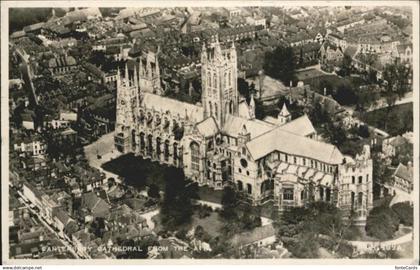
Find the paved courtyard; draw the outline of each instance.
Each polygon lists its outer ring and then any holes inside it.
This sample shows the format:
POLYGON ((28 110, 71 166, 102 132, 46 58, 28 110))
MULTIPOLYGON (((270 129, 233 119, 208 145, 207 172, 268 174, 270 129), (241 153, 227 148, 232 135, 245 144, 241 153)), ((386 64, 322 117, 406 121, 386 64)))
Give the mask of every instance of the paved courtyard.
POLYGON ((104 170, 101 167, 102 164, 116 158, 121 155, 114 147, 114 141, 113 132, 110 133, 106 134, 101 137, 96 141, 84 147, 85 155, 89 163, 89 165, 100 170, 102 172, 104 172, 107 178, 113 177, 118 183, 118 175, 112 173, 104 170), (98 155, 102 157, 98 159, 98 155))

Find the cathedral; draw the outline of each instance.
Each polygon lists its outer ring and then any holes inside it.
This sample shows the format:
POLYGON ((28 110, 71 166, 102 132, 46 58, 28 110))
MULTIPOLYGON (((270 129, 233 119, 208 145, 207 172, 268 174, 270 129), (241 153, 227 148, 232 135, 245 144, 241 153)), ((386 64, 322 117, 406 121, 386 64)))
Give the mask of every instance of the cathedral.
POLYGON ((208 186, 214 189, 221 189, 228 184, 234 184, 238 190, 247 194, 256 205, 272 201, 279 206, 280 211, 291 207, 302 206, 308 202, 320 200, 332 203, 344 211, 348 218, 351 214, 356 225, 364 225, 368 212, 372 207, 372 163, 369 146, 365 146, 362 152, 354 158, 342 154, 337 147, 320 140, 310 120, 306 115, 292 119, 285 104, 277 117, 267 117, 261 120, 255 118, 255 103, 252 95, 249 103, 239 95, 237 88, 237 56, 234 43, 222 46, 216 37, 208 44, 203 44, 201 55, 201 67, 202 93, 201 102, 195 105, 162 96, 157 53, 152 55, 147 53, 141 57, 131 77, 126 66, 124 76, 118 70, 115 141, 115 148, 122 153, 132 153, 165 164, 182 168, 188 178, 196 182, 201 186, 208 186))

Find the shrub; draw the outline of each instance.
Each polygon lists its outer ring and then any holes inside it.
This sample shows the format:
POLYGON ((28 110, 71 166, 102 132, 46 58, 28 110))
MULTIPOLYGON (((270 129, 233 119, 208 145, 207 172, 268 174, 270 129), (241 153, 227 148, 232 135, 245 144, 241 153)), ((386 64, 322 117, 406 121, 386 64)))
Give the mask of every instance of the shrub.
POLYGON ((159 189, 159 187, 155 184, 151 184, 149 187, 147 192, 149 197, 156 198, 160 198, 159 189))
POLYGON ((391 239, 398 228, 400 220, 397 214, 387 206, 380 206, 372 209, 369 214, 366 224, 366 231, 368 235, 376 238, 380 240, 384 240, 391 239))
POLYGON ((186 228, 184 228, 180 229, 180 230, 176 232, 175 236, 179 239, 184 240, 186 240, 187 232, 188 232, 186 228))
POLYGON ((413 208, 410 204, 409 202, 402 202, 392 205, 391 209, 396 213, 400 220, 400 223, 406 226, 412 226, 413 224, 413 208))
POLYGON ((204 205, 203 206, 199 206, 198 209, 198 217, 201 219, 205 218, 211 215, 212 209, 211 207, 204 205))

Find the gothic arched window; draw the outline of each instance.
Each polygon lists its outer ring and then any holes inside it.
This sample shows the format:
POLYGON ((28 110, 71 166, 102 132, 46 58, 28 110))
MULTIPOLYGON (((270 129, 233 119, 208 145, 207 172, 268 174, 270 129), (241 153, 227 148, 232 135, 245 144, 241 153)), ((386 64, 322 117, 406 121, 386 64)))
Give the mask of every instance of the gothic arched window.
POLYGON ((211 116, 213 113, 212 104, 209 100, 209 110, 211 116))
POLYGON ((211 78, 212 80, 211 76, 211 72, 208 72, 207 77, 207 84, 210 88, 211 86, 211 78))
POLYGON ((216 73, 214 73, 213 78, 214 81, 213 86, 215 88, 217 88, 217 78, 216 73))
POLYGON ((358 203, 359 207, 362 206, 363 202, 363 194, 364 193, 360 192, 358 194, 358 203))
POLYGON ((215 112, 215 116, 217 119, 218 115, 218 108, 217 103, 214 104, 215 110, 214 108, 215 112))
POLYGON ((196 142, 192 142, 190 145, 191 153, 191 167, 193 171, 199 171, 199 160, 200 156, 199 151, 199 146, 196 142))
POLYGON ((243 185, 242 181, 237 181, 237 186, 239 191, 242 191, 243 189, 243 185))

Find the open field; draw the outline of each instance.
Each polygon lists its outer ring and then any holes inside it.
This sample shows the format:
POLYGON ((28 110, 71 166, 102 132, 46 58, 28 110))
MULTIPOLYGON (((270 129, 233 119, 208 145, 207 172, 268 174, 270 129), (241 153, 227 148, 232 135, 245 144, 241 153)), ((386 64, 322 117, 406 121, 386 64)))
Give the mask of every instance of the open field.
POLYGON ((383 130, 393 136, 404 133, 408 131, 413 131, 413 103, 412 102, 393 106, 389 108, 383 108, 376 110, 364 113, 359 116, 360 119, 370 125, 383 130))

